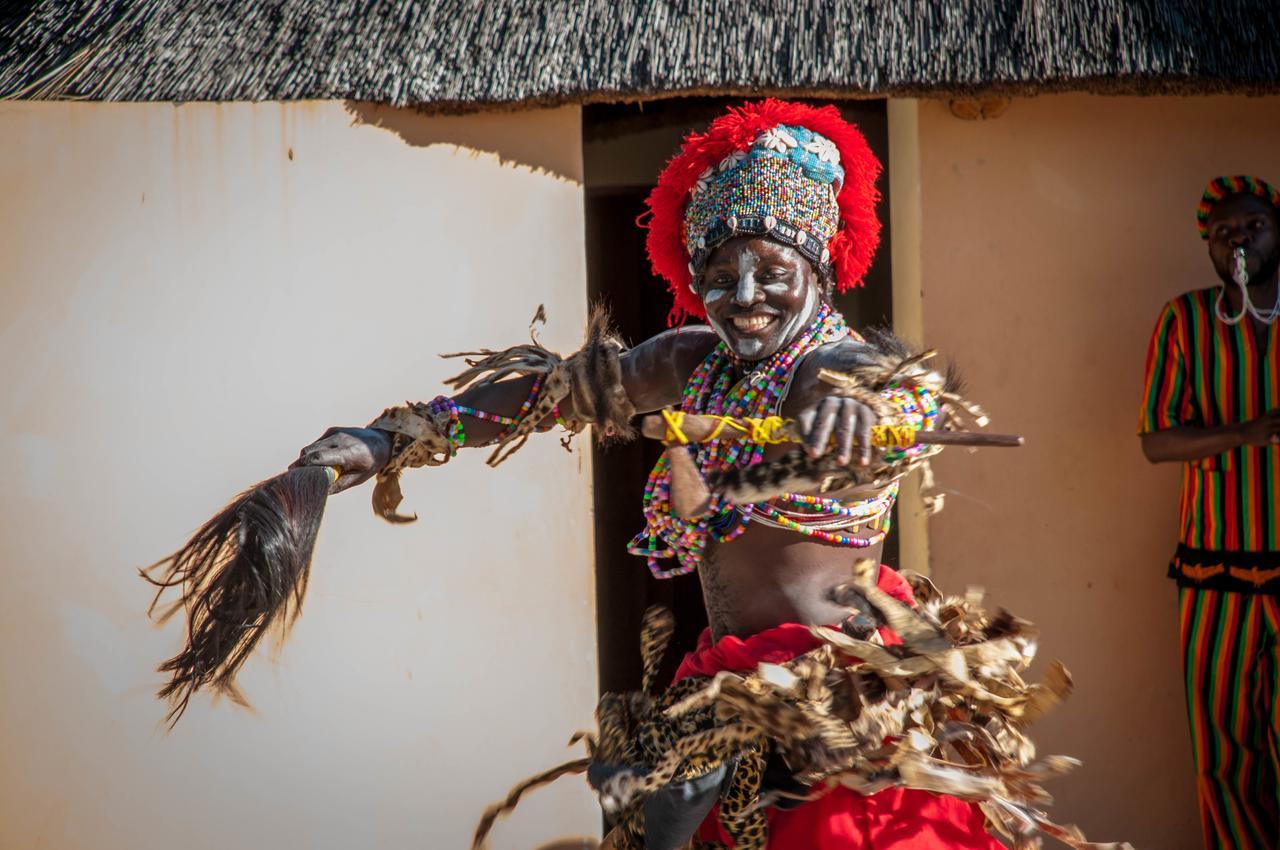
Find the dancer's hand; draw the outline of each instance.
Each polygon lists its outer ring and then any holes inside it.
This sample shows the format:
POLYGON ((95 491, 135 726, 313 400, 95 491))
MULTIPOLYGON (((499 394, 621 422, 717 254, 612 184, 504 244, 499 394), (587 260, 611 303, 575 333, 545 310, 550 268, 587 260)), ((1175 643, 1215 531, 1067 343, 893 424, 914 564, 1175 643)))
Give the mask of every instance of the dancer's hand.
POLYGON ((1241 425, 1240 434, 1242 441, 1246 444, 1252 446, 1264 446, 1280 442, 1280 409, 1275 409, 1241 425))
POLYGON ((801 436, 810 455, 815 458, 832 451, 836 451, 838 463, 848 466, 854 455, 854 442, 856 438, 858 465, 868 466, 872 456, 872 426, 878 423, 879 418, 875 411, 864 403, 846 397, 831 395, 823 398, 799 414, 796 419, 801 436))
POLYGON ((644 799, 642 807, 646 850, 678 850, 687 846, 715 804, 730 779, 728 765, 722 763, 705 775, 666 785, 644 799))
POLYGON ((359 485, 381 470, 390 459, 391 437, 386 431, 368 428, 329 428, 321 437, 301 450, 298 459, 290 466, 330 466, 340 469, 340 475, 330 488, 331 494, 359 485))

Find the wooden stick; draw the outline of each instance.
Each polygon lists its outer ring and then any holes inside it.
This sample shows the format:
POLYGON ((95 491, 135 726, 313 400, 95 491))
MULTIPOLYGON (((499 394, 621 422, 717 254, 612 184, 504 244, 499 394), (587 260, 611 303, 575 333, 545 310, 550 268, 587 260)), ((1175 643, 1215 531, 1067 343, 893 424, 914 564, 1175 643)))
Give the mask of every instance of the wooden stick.
MULTIPOLYGON (((958 431, 916 431, 915 444, 930 445, 947 445, 973 447, 1018 447, 1024 445, 1024 438, 1020 435, 958 431)), ((715 431, 719 423, 715 417, 686 414, 680 428, 691 443, 702 442, 715 431)), ((644 436, 653 439, 664 440, 667 434, 667 426, 661 414, 647 415, 642 421, 641 431, 644 436)), ((749 429, 744 424, 743 429, 723 427, 717 439, 740 440, 749 438, 749 429)), ((789 441, 802 442, 789 420, 784 432, 789 441)))

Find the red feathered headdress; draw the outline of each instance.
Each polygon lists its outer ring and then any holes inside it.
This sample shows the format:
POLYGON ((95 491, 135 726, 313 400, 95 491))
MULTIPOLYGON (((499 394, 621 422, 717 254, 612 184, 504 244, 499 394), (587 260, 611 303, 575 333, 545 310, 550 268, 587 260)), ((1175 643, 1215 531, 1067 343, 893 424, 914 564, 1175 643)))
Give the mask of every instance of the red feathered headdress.
MULTIPOLYGON (((679 153, 667 165, 646 202, 651 213, 647 246, 654 273, 667 280, 675 300, 668 322, 675 325, 690 316, 701 318, 706 315, 701 301, 691 290, 691 255, 686 245, 686 212, 694 190, 705 190, 710 175, 737 167, 743 154, 759 147, 762 134, 781 126, 806 130, 832 143, 839 155, 837 170, 843 170, 843 178, 832 183, 840 222, 825 246, 823 257, 832 266, 838 292, 861 285, 879 241, 880 224, 874 210, 880 195, 874 184, 882 168, 859 129, 842 118, 835 106, 816 107, 768 98, 758 102, 748 102, 713 121, 704 134, 690 133, 679 153)), ((786 179, 786 175, 774 167, 764 180, 786 179)), ((808 230, 805 221, 789 223, 808 230)), ((794 148, 794 137, 784 134, 794 148)), ((813 149, 827 160, 827 153, 813 149)), ((770 227, 777 222, 769 216, 770 227)), ((736 218, 731 229, 737 230, 736 218)))

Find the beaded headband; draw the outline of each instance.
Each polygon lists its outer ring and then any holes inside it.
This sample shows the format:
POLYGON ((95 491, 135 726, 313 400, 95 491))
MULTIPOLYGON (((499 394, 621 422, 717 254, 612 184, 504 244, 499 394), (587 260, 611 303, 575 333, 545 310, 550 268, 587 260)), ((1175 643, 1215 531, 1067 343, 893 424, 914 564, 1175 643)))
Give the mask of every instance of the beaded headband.
POLYGON ((1208 219, 1212 209, 1221 201, 1232 194, 1250 194, 1266 200, 1280 211, 1280 192, 1262 179, 1250 175, 1219 176, 1209 182, 1197 207, 1196 217, 1200 237, 1205 240, 1209 239, 1208 219))
POLYGON ((880 195, 874 186, 881 167, 858 128, 843 119, 833 106, 816 107, 769 99, 745 104, 714 120, 705 133, 688 135, 680 152, 665 168, 647 201, 651 214, 647 245, 654 272, 667 280, 674 298, 670 324, 705 315, 703 305, 691 285, 716 246, 735 235, 763 236, 795 248, 822 272, 832 272, 838 292, 860 285, 878 244, 880 225, 874 209, 880 195))
POLYGON ((706 167, 696 183, 684 215, 684 242, 693 275, 700 274, 712 250, 722 242, 739 234, 764 235, 795 248, 823 271, 829 271, 830 259, 827 244, 837 231, 840 216, 835 196, 844 177, 836 147, 829 140, 802 127, 780 125, 761 133, 749 150, 732 153, 715 166, 706 167))

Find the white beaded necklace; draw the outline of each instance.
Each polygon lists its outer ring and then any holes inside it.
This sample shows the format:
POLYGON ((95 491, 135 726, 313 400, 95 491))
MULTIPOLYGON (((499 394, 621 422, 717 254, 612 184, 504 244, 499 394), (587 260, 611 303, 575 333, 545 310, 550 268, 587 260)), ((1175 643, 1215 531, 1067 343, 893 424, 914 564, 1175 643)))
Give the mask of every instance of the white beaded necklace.
POLYGON ((1277 295, 1275 303, 1270 310, 1262 311, 1253 305, 1247 288, 1249 277, 1246 267, 1245 251, 1243 247, 1237 247, 1234 252, 1235 263, 1232 278, 1239 288, 1243 306, 1239 314, 1233 317, 1227 315, 1223 309, 1223 303, 1225 299, 1226 284, 1222 283, 1215 305, 1215 313, 1218 319, 1229 325, 1237 325, 1248 313, 1263 324, 1272 325, 1280 316, 1280 286, 1277 287, 1277 295))

